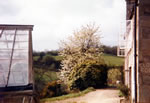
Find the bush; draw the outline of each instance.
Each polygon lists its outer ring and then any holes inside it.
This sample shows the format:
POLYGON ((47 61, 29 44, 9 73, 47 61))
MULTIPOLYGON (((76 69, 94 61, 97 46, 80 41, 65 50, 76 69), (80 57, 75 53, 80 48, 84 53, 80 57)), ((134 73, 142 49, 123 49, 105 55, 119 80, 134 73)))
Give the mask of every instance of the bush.
POLYGON ((56 72, 52 71, 48 70, 50 71, 44 69, 38 68, 34 68, 35 74, 34 76, 35 80, 35 88, 37 93, 40 94, 47 83, 55 80, 58 80, 56 72))
POLYGON ((63 82, 57 81, 53 81, 48 83, 47 84, 43 90, 41 94, 41 97, 44 98, 54 97, 66 94, 68 93, 67 89, 64 84, 61 83, 63 82))
POLYGON ((109 69, 108 72, 108 77, 107 82, 108 86, 117 86, 116 81, 118 81, 122 82, 122 75, 123 77, 122 72, 120 68, 111 68, 113 69, 109 69))
POLYGON ((130 97, 129 96, 129 89, 126 85, 122 84, 118 86, 119 92, 119 96, 122 97, 122 96, 126 98, 130 97))
POLYGON ((69 88, 72 89, 76 89, 83 90, 89 87, 100 88, 106 86, 107 80, 107 66, 98 61, 86 60, 86 61, 78 65, 74 68, 73 69, 70 74, 69 77, 69 88))
POLYGON ((43 57, 42 62, 43 64, 48 66, 52 64, 55 60, 52 56, 48 55, 47 55, 43 57))

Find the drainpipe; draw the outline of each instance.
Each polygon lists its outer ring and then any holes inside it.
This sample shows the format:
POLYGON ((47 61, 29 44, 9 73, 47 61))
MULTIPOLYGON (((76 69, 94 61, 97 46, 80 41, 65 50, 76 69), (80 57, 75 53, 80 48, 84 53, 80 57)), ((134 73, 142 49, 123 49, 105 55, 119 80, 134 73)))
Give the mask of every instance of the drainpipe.
POLYGON ((134 76, 135 86, 135 103, 137 103, 137 41, 136 43, 137 35, 137 4, 138 0, 135 0, 134 7, 134 61, 135 67, 134 65, 135 73, 134 71, 135 75, 134 73, 135 78, 134 76))

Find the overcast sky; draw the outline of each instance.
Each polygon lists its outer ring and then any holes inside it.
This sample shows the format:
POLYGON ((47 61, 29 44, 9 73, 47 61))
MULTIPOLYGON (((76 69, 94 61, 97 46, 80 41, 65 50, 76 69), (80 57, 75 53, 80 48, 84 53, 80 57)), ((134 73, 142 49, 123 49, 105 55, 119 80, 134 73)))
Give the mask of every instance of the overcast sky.
POLYGON ((40 51, 45 50, 55 50, 59 48, 58 43, 62 40, 66 38, 70 35, 72 35, 73 31, 79 28, 83 25, 95 22, 96 24, 100 26, 101 32, 102 40, 101 40, 103 44, 112 46, 117 45, 118 40, 118 36, 121 31, 121 24, 125 22, 125 0, 1 0, 0 5, 0 23, 3 24, 29 24, 34 25, 33 36, 33 49, 36 50, 40 51))

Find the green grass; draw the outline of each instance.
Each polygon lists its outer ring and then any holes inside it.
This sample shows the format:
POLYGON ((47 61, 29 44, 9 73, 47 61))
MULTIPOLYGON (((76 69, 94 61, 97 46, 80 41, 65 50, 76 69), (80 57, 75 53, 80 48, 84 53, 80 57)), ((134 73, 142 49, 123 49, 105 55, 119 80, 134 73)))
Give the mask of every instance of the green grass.
POLYGON ((37 61, 40 57, 41 56, 33 56, 33 60, 37 61))
POLYGON ((57 97, 47 98, 41 100, 41 103, 45 103, 46 101, 50 102, 62 100, 66 99, 71 98, 82 96, 90 92, 96 90, 92 87, 90 87, 85 90, 78 93, 73 93, 61 96, 57 97))
POLYGON ((118 57, 114 55, 106 54, 102 54, 102 56, 106 64, 112 66, 123 66, 124 62, 124 58, 122 57, 118 57))
MULTIPOLYGON (((116 55, 107 54, 103 53, 105 54, 102 54, 103 60, 104 58, 105 63, 111 66, 122 66, 124 63, 124 58, 122 57, 114 56, 116 55)), ((63 57, 59 56, 54 56, 52 57, 56 59, 54 60, 60 60, 61 61, 63 57)))
POLYGON ((56 61, 60 61, 64 58, 62 56, 52 56, 56 61))

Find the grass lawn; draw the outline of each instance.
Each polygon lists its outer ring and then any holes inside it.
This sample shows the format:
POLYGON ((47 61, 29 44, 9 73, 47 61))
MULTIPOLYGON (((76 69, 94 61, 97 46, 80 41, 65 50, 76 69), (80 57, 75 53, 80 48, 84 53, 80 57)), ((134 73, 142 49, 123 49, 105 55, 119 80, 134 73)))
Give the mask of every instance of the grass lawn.
POLYGON ((73 93, 61 96, 57 97, 47 98, 41 100, 40 103, 45 103, 46 101, 50 102, 62 100, 66 99, 71 98, 82 96, 90 92, 96 90, 92 87, 90 87, 85 90, 78 93, 73 93))
POLYGON ((106 54, 102 54, 102 56, 104 60, 106 63, 107 64, 111 66, 122 66, 124 63, 124 58, 122 57, 118 57, 114 55, 106 54))

